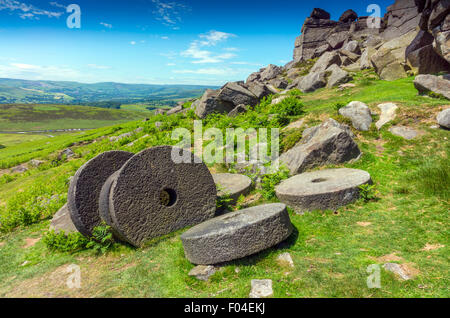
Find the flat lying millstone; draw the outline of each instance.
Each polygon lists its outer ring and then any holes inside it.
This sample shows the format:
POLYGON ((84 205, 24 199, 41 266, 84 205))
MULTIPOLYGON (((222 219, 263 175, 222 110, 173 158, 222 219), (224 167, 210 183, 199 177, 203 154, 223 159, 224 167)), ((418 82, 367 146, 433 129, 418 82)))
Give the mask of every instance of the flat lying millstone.
POLYGON ((93 228, 101 224, 101 219, 99 215, 99 209, 98 202, 100 193, 103 185, 110 175, 120 169, 125 162, 133 156, 133 153, 121 151, 108 151, 92 159, 83 165, 76 173, 71 181, 68 193, 68 206, 72 220, 75 226, 80 233, 86 236, 91 236, 93 228))
POLYGON ((199 265, 211 265, 229 261, 245 257, 256 253, 271 247, 285 240, 291 235, 293 228, 285 204, 269 204, 241 210, 240 211, 217 217, 194 227, 180 236, 183 244, 186 257, 191 263, 199 265))
POLYGON ((214 217, 216 206, 216 188, 213 178, 206 165, 188 151, 184 151, 188 163, 175 163, 172 159, 172 151, 175 155, 180 153, 181 149, 168 146, 149 148, 139 153, 126 162, 111 182, 109 197, 109 222, 120 238, 133 245, 139 247, 154 238, 165 235, 180 229, 200 223, 214 217))
POLYGON ((300 214, 306 212, 317 210, 333 210, 353 202, 359 198, 359 186, 366 184, 371 183, 371 179, 370 174, 365 171, 360 170, 343 168, 344 169, 335 169, 311 172, 298 175, 286 180, 276 187, 276 194, 280 201, 286 204, 300 214))
POLYGON ((52 230, 56 232, 56 233, 63 232, 66 234, 77 232, 78 232, 76 228, 71 219, 69 210, 67 204, 66 204, 54 215, 50 225, 50 230, 52 230))
POLYGON ((236 203, 241 195, 245 195, 249 193, 252 185, 252 182, 250 178, 244 175, 238 174, 223 173, 221 174, 213 174, 213 178, 216 185, 218 191, 217 196, 221 198, 228 196, 232 201, 232 203, 236 203))
POLYGON ((394 126, 396 127, 391 127, 389 130, 391 133, 397 136, 399 136, 407 140, 411 140, 417 137, 419 134, 417 131, 411 128, 403 126, 394 126))

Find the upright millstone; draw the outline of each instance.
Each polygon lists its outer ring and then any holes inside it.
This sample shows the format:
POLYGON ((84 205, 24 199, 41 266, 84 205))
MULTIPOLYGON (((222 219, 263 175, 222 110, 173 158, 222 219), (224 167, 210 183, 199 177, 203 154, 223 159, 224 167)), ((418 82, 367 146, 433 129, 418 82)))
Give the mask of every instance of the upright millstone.
POLYGON ((271 247, 285 240, 291 235, 293 228, 285 204, 267 204, 246 209, 236 212, 217 217, 196 226, 181 235, 181 237, 186 257, 191 263, 199 265, 212 265, 237 259, 251 255, 271 247))
POLYGON ((172 153, 180 153, 180 149, 168 146, 149 148, 139 153, 126 162, 117 174, 109 180, 110 185, 106 184, 105 188, 110 187, 108 204, 109 214, 105 221, 110 223, 120 238, 135 246, 141 246, 153 238, 167 234, 180 229, 200 223, 213 217, 216 209, 216 187, 211 174, 204 163, 195 163, 201 161, 189 152, 184 152, 190 160, 188 163, 175 163, 172 157, 172 153))
POLYGON ((70 216, 75 226, 80 233, 86 236, 91 236, 93 228, 101 224, 101 219, 99 215, 99 207, 98 202, 100 193, 103 185, 109 176, 121 168, 123 164, 133 156, 133 153, 121 151, 108 151, 92 159, 82 166, 76 173, 71 182, 68 193, 68 208, 70 212, 70 216))
POLYGON ((360 186, 364 184, 368 184, 372 182, 369 172, 360 170, 343 168, 341 169, 332 169, 305 173, 298 175, 286 180, 275 188, 276 194, 280 201, 286 204, 300 214, 316 210, 333 210, 353 202, 359 198, 360 186))

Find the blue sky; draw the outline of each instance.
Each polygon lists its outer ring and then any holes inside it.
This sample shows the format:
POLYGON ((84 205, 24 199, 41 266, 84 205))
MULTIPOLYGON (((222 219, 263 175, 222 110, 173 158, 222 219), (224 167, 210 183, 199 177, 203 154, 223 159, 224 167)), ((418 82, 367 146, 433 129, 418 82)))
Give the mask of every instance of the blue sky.
POLYGON ((219 85, 228 81, 243 80, 251 73, 269 64, 283 65, 292 59, 295 37, 299 35, 304 20, 315 7, 325 8, 336 21, 345 10, 352 8, 360 15, 370 15, 366 11, 368 4, 377 3, 383 10, 395 0, 328 1, 248 0, 211 0, 207 1, 193 0, 49 0, 0 0, 0 77, 18 78, 36 80, 64 80, 90 83, 108 81, 129 83, 164 84, 196 84, 219 85), (66 6, 77 3, 81 10, 81 28, 68 28, 66 6))

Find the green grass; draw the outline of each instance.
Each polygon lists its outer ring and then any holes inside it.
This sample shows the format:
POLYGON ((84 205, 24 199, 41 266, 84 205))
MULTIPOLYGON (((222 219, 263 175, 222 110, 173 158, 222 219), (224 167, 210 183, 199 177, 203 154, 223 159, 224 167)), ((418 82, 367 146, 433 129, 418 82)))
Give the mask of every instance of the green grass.
MULTIPOLYGON (((24 249, 27 240, 42 238, 48 227, 50 217, 65 203, 69 177, 85 162, 105 150, 119 149, 137 152, 150 146, 176 143, 170 139, 170 133, 174 127, 192 128, 192 115, 154 116, 147 122, 133 122, 74 135, 56 137, 54 145, 35 151, 31 145, 11 159, 12 153, 2 156, 2 152, 10 147, 0 150, 0 164, 6 165, 20 158, 28 160, 36 157, 50 163, 57 153, 71 142, 78 157, 33 169, 6 183, 0 183, 0 214, 3 218, 0 237, 0 297, 248 297, 251 279, 273 279, 274 297, 298 298, 306 297, 449 297, 449 192, 448 172, 450 148, 448 131, 428 128, 435 120, 436 113, 447 101, 418 97, 410 78, 389 83, 376 80, 361 82, 365 74, 358 74, 355 81, 359 86, 344 92, 324 89, 311 94, 300 94, 305 114, 282 117, 289 122, 304 116, 307 123, 315 124, 331 116, 336 117, 335 103, 356 100, 366 101, 374 111, 378 103, 389 101, 397 102, 400 108, 397 119, 379 131, 355 132, 363 155, 357 162, 339 166, 363 169, 370 173, 378 191, 377 200, 366 202, 362 200, 336 211, 318 211, 303 215, 289 214, 296 231, 286 242, 253 256, 227 263, 206 283, 187 276, 193 266, 185 257, 179 236, 184 230, 164 236, 141 250, 119 243, 107 254, 99 256, 91 249, 71 254, 50 251, 41 239, 33 246, 24 249), (396 262, 415 270, 416 277, 409 281, 401 281, 391 273, 381 270, 381 289, 369 289, 366 285, 368 265, 396 262), (409 125, 421 131, 421 136, 409 142, 389 133, 388 128, 394 124, 409 125), (71 263, 81 266, 82 289, 68 289, 65 283, 68 276, 66 269, 71 263), (108 137, 133 130, 141 125, 145 130, 118 143, 110 143, 108 137), (277 255, 289 251, 295 264, 293 269, 282 267, 276 261, 277 255), (20 207, 29 212, 37 211, 39 218, 24 226, 20 207), (163 122, 161 132, 153 126, 156 121, 163 122), (54 194, 60 197, 45 204, 54 194), (136 141, 132 147, 127 146, 132 141, 136 141)), ((270 99, 252 111, 232 119, 226 116, 214 115, 204 120, 204 127, 274 127, 285 126, 276 119, 268 119, 272 109, 270 99)), ((262 198, 252 205, 269 202, 262 198)), ((254 190, 247 198, 256 195, 258 190, 254 190)), ((290 147, 293 141, 287 139, 290 147)))

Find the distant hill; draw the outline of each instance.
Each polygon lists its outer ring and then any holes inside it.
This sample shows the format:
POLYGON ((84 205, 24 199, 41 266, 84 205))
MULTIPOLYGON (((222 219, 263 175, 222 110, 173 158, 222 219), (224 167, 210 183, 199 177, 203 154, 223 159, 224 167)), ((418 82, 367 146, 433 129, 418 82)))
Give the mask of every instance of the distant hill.
POLYGON ((127 84, 108 82, 103 83, 87 84, 75 82, 55 81, 35 81, 16 79, 0 78, 0 104, 20 103, 21 104, 33 103, 42 104, 54 103, 63 104, 88 104, 105 102, 132 103, 167 101, 190 98, 201 96, 207 88, 216 88, 218 87, 193 85, 159 85, 137 84, 127 84))

